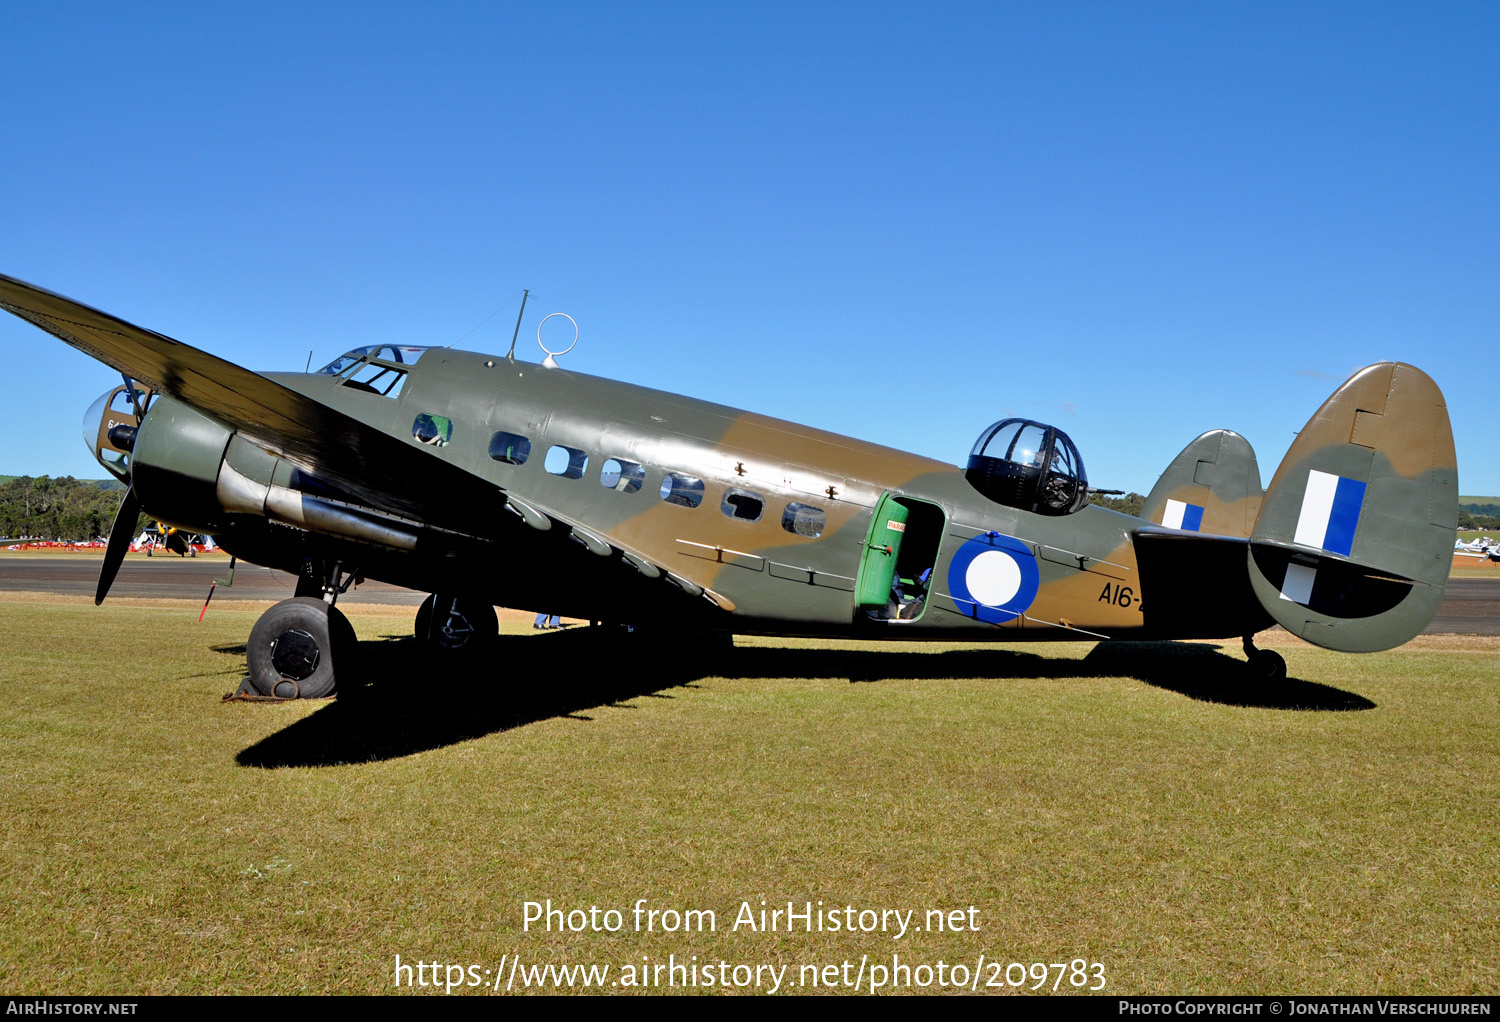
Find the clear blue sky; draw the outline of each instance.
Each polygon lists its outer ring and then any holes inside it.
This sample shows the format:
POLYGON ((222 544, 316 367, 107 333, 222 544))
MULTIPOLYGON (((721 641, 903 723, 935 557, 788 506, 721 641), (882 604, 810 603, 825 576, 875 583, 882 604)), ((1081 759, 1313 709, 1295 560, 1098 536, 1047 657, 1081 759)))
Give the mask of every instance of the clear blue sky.
MULTIPOLYGON (((571 312, 583 337, 564 365, 785 417, 960 463, 983 426, 1012 412, 1055 422, 1076 439, 1094 485, 1145 491, 1178 450, 1205 428, 1235 428, 1255 445, 1267 481, 1298 428, 1339 381, 1371 360, 1410 360, 1434 376, 1450 400, 1464 494, 1500 494, 1500 343, 1500 7, 1492 3, 758 4, 12 4, 0 40, 0 88, 7 100, 0 174, 0 269, 257 369, 300 369, 369 342, 452 344, 524 286, 536 291, 519 351, 535 358, 534 326, 545 312, 571 312)), ((108 369, 10 316, 0 317, 0 353, 9 381, 0 415, 0 473, 102 475, 79 438, 84 409, 115 380, 108 369)), ((461 346, 503 353, 515 319, 512 305, 461 346)))

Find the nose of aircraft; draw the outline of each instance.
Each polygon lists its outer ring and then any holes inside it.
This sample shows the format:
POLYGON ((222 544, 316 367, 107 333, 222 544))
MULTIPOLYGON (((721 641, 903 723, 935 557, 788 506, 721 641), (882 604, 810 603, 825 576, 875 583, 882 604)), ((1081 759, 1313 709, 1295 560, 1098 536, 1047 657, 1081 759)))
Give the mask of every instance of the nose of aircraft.
POLYGON ((134 433, 139 421, 133 413, 118 410, 116 406, 131 401, 126 387, 120 386, 107 391, 91 404, 85 414, 82 425, 83 440, 90 452, 109 473, 124 482, 129 482, 129 453, 134 441, 134 433))
POLYGON ((82 435, 86 446, 92 455, 106 467, 110 467, 101 456, 99 445, 103 415, 113 391, 109 390, 103 394, 89 406, 83 418, 82 427, 82 435))
POLYGON ((144 416, 150 392, 127 379, 124 385, 112 388, 91 404, 84 417, 83 434, 86 446, 104 468, 128 487, 111 528, 96 590, 95 604, 101 603, 110 588, 128 548, 142 509, 140 500, 133 488, 130 471, 130 456, 134 446, 136 431, 144 416))

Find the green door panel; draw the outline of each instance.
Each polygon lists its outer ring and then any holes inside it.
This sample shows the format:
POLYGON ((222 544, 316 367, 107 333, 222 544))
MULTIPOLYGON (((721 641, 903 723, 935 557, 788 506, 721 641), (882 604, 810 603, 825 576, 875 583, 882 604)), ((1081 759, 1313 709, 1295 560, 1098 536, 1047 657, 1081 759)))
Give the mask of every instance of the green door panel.
POLYGON ((861 558, 856 595, 857 604, 860 609, 882 608, 891 600, 891 588, 908 517, 908 509, 895 501, 887 490, 876 505, 861 558))

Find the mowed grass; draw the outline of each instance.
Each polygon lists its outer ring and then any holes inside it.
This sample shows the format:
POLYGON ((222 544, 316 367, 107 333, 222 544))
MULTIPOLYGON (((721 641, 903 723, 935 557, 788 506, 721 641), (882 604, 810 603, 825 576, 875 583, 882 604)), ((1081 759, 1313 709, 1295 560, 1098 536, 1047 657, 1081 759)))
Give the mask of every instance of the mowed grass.
POLYGON ((790 967, 901 957, 905 963, 1100 961, 1111 993, 1496 993, 1500 931, 1500 692, 1494 675, 1500 640, 1433 637, 1387 654, 1345 657, 1281 638, 1294 681, 1270 690, 1239 676, 1237 645, 954 647, 741 639, 732 653, 662 640, 630 644, 577 632, 541 635, 511 616, 494 663, 451 672, 414 655, 409 609, 350 606, 374 680, 313 705, 220 702, 243 675, 243 643, 260 607, 216 604, 200 626, 194 602, 0 600, 0 990, 22 993, 392 993, 395 958, 497 967, 504 953, 532 963, 625 965, 681 959, 790 967), (879 934, 732 931, 741 900, 878 909, 977 909, 978 932, 879 934), (621 933, 522 931, 523 902, 549 899, 558 907, 621 909, 621 933), (716 933, 634 932, 629 909, 641 897, 654 909, 713 909, 716 933))
POLYGON ((1491 561, 1487 559, 1473 559, 1465 558, 1461 560, 1455 557, 1453 566, 1450 573, 1450 578, 1484 578, 1500 580, 1500 562, 1491 561))

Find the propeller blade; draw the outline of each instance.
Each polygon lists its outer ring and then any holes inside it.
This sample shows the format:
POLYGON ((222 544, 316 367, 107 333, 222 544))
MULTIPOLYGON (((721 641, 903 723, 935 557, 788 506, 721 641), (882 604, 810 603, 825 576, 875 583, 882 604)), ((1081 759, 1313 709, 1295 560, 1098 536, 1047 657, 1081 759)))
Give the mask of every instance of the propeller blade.
POLYGON ((132 486, 127 491, 112 525, 96 591, 95 605, 101 604, 113 582, 129 546, 141 509, 141 503, 132 486))

